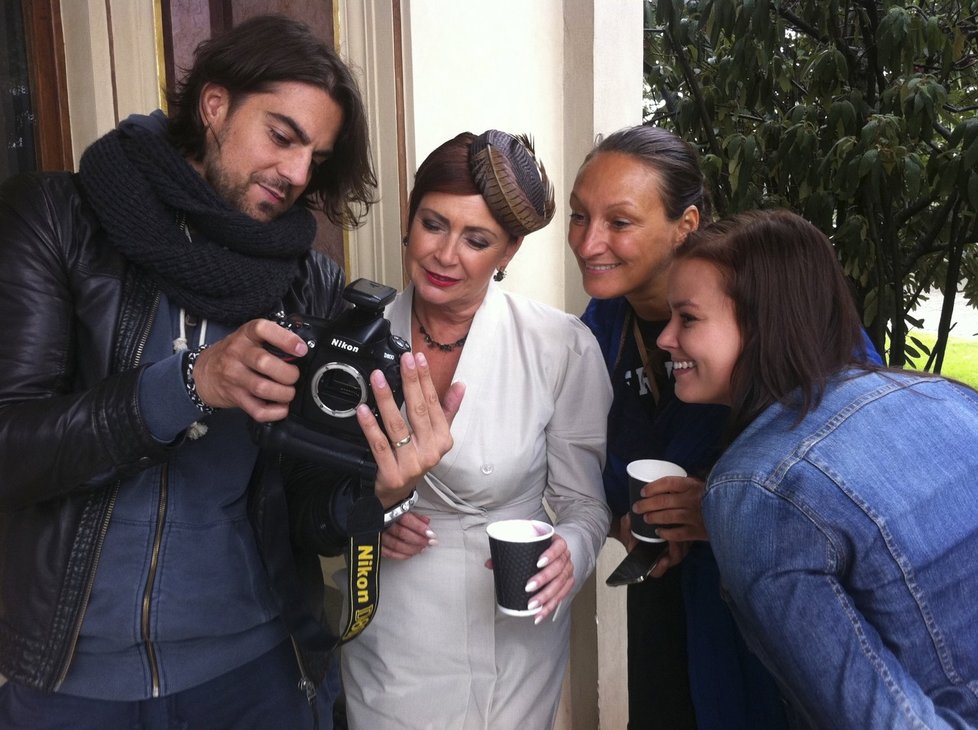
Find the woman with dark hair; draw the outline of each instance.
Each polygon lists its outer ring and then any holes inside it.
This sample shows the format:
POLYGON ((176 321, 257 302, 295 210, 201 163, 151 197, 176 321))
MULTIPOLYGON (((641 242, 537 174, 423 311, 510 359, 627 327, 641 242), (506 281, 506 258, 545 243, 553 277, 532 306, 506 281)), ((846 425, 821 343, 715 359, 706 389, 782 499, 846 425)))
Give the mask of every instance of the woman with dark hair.
POLYGON ((772 730, 785 726, 783 704, 774 681, 745 645, 720 595, 716 566, 707 543, 699 505, 704 479, 720 451, 720 436, 728 412, 721 406, 684 404, 676 399, 665 353, 654 346, 670 315, 664 292, 673 249, 712 214, 695 150, 674 134, 652 127, 638 126, 620 130, 603 139, 582 163, 570 197, 569 244, 579 263, 584 289, 593 297, 582 318, 599 340, 615 394, 608 421, 608 455, 603 477, 606 496, 615 518, 612 535, 623 541, 633 561, 645 551, 630 534, 627 464, 635 459, 664 459, 680 465, 691 476, 654 481, 636 507, 639 513, 658 511, 654 522, 674 525, 659 532, 669 542, 669 553, 660 558, 649 579, 628 586, 627 608, 628 638, 629 728, 772 730))
POLYGON ((976 609, 978 541, 978 392, 943 378, 865 365, 859 316, 830 242, 818 229, 791 212, 773 211, 741 215, 689 236, 677 249, 667 285, 671 319, 657 341, 672 356, 676 395, 685 402, 719 404, 730 408, 729 445, 711 472, 703 501, 704 520, 738 626, 775 677, 805 726, 824 728, 964 728, 978 725, 978 613, 976 609))
POLYGON ((404 263, 411 282, 386 312, 394 330, 427 356, 435 388, 442 396, 456 379, 466 385, 466 398, 452 425, 453 447, 418 486, 418 505, 384 533, 382 577, 385 604, 363 635, 342 649, 348 713, 354 728, 401 730, 405 728, 550 728, 554 723, 569 652, 570 610, 559 610, 592 571, 610 522, 601 487, 607 411, 612 395, 597 343, 578 318, 510 293, 498 285, 526 235, 547 225, 554 212, 553 191, 528 139, 493 130, 477 136, 465 132, 437 148, 419 167, 410 199, 408 235, 404 239, 404 263), (535 617, 514 617, 496 610, 486 524, 511 517, 553 521, 557 532, 526 587, 535 617))

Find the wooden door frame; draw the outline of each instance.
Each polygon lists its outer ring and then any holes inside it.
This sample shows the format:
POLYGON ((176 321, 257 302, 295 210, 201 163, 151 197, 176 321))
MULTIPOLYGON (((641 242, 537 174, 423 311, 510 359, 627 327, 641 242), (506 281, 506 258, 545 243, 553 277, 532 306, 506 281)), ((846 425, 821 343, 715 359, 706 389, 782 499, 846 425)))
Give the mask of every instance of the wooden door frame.
POLYGON ((37 119, 36 132, 36 149, 38 170, 71 170, 73 165, 63 34, 61 18, 60 0, 22 0, 25 35, 28 56, 32 106, 37 119))

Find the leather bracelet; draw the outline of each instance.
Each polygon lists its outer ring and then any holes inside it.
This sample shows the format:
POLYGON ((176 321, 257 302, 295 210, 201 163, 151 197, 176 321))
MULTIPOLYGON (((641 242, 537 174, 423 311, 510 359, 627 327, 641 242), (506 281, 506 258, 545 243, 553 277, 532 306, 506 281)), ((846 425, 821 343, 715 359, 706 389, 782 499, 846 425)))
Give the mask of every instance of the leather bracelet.
POLYGON ((207 405, 200 397, 197 390, 193 375, 196 360, 202 351, 206 349, 208 345, 204 344, 194 350, 187 351, 185 357, 183 375, 185 387, 188 395, 193 404, 204 414, 208 415, 213 413, 215 409, 207 405))
POLYGON ((396 520, 403 515, 410 511, 413 506, 418 502, 419 495, 416 489, 407 498, 396 504, 384 514, 384 528, 388 527, 396 520))

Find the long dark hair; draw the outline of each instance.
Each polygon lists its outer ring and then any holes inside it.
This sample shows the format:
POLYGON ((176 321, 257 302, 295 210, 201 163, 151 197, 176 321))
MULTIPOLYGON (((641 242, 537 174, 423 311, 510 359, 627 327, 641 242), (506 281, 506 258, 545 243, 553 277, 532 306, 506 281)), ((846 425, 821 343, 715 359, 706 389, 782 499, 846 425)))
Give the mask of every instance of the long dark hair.
POLYGON ((284 16, 271 15, 254 17, 221 34, 201 43, 195 51, 193 65, 169 99, 169 133, 171 141, 186 155, 201 161, 205 152, 207 131, 199 116, 198 105, 201 92, 207 83, 216 83, 230 91, 232 109, 248 94, 266 92, 278 82, 300 82, 323 89, 343 110, 342 125, 329 160, 317 167, 300 199, 305 206, 321 208, 333 223, 350 228, 360 224, 369 204, 374 202, 373 191, 377 184, 370 157, 366 117, 359 89, 349 69, 332 49, 313 35, 307 26, 284 16))
POLYGON ((619 130, 600 140, 587 156, 581 166, 582 170, 592 158, 601 153, 612 152, 630 155, 657 173, 660 188, 659 192, 668 218, 673 221, 678 220, 689 206, 696 206, 704 223, 712 217, 712 204, 699 163, 699 158, 695 149, 679 137, 663 129, 640 125, 619 130))
POLYGON ((828 378, 846 366, 866 362, 860 320, 849 285, 829 240, 818 228, 796 214, 779 209, 738 214, 693 232, 674 250, 674 261, 697 259, 713 264, 720 272, 726 294, 733 300, 744 347, 731 375, 731 435, 736 435, 767 407, 778 401, 798 410, 799 420, 819 402, 828 378))

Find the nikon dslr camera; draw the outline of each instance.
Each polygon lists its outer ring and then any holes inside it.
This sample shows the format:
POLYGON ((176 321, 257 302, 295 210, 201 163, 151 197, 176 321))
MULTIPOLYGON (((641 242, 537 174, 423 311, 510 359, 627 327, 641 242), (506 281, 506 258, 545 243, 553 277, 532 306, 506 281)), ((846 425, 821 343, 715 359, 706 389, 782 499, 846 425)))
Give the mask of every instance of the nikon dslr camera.
POLYGON ((376 469, 365 438, 356 419, 356 408, 366 402, 380 423, 380 416, 369 382, 369 374, 376 369, 382 370, 398 406, 404 403, 399 365, 401 355, 411 349, 409 343, 390 332, 390 324, 383 316, 384 307, 394 298, 396 291, 392 288, 361 278, 346 287, 342 296, 354 306, 330 321, 302 314, 280 315, 278 323, 301 337, 308 346, 307 355, 299 357, 274 350, 278 355, 299 367, 300 375, 288 417, 282 421, 255 425, 257 440, 263 446, 371 476, 376 469))

